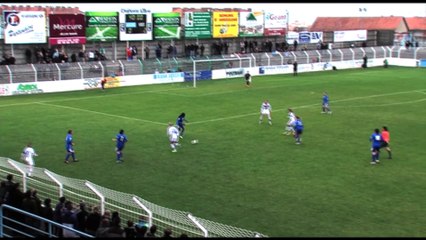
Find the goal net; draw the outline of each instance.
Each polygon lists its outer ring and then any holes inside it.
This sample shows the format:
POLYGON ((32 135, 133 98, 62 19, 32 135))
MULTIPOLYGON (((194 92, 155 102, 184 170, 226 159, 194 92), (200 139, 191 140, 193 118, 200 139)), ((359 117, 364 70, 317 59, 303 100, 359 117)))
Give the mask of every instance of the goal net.
POLYGON ((193 86, 195 89, 197 82, 201 77, 202 71, 207 71, 233 69, 237 71, 241 71, 245 72, 244 69, 248 69, 252 67, 252 57, 239 57, 238 55, 234 55, 237 57, 233 57, 232 56, 227 58, 211 59, 193 59, 193 65, 192 78, 193 86))

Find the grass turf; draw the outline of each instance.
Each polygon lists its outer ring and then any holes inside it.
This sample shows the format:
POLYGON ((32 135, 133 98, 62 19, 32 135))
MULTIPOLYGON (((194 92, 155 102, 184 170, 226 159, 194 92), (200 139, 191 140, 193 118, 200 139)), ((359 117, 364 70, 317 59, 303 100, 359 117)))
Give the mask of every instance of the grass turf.
POLYGON ((239 78, 197 82, 197 88, 192 88, 192 83, 180 83, 119 88, 99 90, 4 97, 0 98, 1 138, 0 155, 17 160, 24 145, 30 141, 38 153, 36 165, 68 177, 87 180, 108 188, 136 195, 164 207, 191 212, 195 216, 229 225, 260 232, 269 236, 318 237, 420 237, 426 235, 426 191, 425 157, 426 69, 390 67, 303 73, 296 77, 290 75, 254 76, 251 88, 246 88, 243 78, 239 78), (370 147, 369 138, 374 128, 389 127, 394 160, 386 160, 386 152, 382 150, 381 165, 370 166, 370 147), (185 112, 189 122, 177 153, 171 153, 166 134, 167 123, 174 120, 181 112, 185 112), (302 145, 296 145, 293 137, 282 135, 289 106, 302 118, 305 126, 302 145), (74 129, 76 155, 80 162, 67 165, 63 163, 65 154, 64 139, 68 129, 74 129), (129 141, 124 151, 124 164, 116 164, 113 139, 120 129, 124 129, 129 141), (273 125, 258 124, 260 104, 267 98, 272 106, 273 125), (331 115, 321 114, 321 99, 323 90, 330 94, 331 115), (197 138, 200 142, 194 146, 189 142, 197 138))

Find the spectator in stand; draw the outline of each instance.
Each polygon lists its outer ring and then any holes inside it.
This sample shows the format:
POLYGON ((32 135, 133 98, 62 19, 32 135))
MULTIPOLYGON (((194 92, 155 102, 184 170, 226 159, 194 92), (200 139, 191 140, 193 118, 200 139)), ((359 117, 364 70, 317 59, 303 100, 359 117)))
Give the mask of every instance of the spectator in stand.
MULTIPOLYGON (((53 221, 53 216, 54 214, 53 209, 51 204, 51 200, 50 198, 46 198, 43 203, 43 206, 41 207, 40 216, 47 219, 53 221)), ((43 225, 41 226, 43 231, 48 231, 48 223, 46 222, 42 222, 43 225)))
POLYGON ((37 210, 38 214, 40 214, 42 209, 42 202, 40 198, 38 196, 38 191, 36 189, 32 189, 31 193, 32 199, 33 197, 35 201, 37 206, 37 210))
POLYGON ((146 235, 147 238, 154 238, 158 237, 156 235, 157 229, 157 225, 153 224, 149 229, 149 230, 146 235))
POLYGON ((102 216, 101 215, 98 207, 93 207, 93 209, 88 215, 86 221, 86 233, 95 236, 98 229, 100 225, 102 216))
POLYGON ((127 47, 129 48, 126 48, 126 52, 127 60, 129 61, 133 60, 132 48, 131 47, 127 47))
POLYGON ((78 54, 79 60, 77 61, 84 62, 85 62, 86 58, 85 60, 85 51, 84 51, 81 49, 78 54))
MULTIPOLYGON (((37 204, 35 200, 32 196, 32 194, 31 190, 27 190, 24 194, 24 197, 22 203, 21 209, 27 212, 37 215, 39 215, 37 204)), ((25 215, 24 218, 24 223, 30 225, 30 226, 38 228, 36 219, 29 216, 30 215, 25 215)), ((33 234, 36 233, 35 232, 30 230, 32 235, 33 234)))
POLYGON ((3 54, 3 56, 4 60, 0 63, 0 65, 14 65, 16 60, 15 57, 6 53, 7 54, 3 54))
POLYGON ((32 62, 32 53, 30 49, 28 47, 25 51, 26 62, 27 64, 31 64, 32 62))
POLYGON ((298 43, 297 39, 296 41, 295 39, 293 43, 293 49, 294 47, 293 51, 297 51, 298 43))
POLYGON ((127 226, 124 228, 125 238, 135 238, 136 234, 136 230, 134 224, 134 222, 130 220, 127 221, 127 226))
POLYGON ((77 62, 77 56, 74 52, 71 56, 71 62, 77 62))
POLYGON ((147 45, 144 49, 145 55, 145 59, 149 59, 150 49, 147 45))
MULTIPOLYGON (((75 208, 74 210, 73 203, 70 201, 66 201, 65 204, 64 211, 63 209, 61 217, 62 219, 62 224, 69 227, 76 229, 78 223, 75 208)), ((76 233, 66 229, 63 229, 63 237, 66 238, 78 237, 78 233, 77 235, 76 233)))
POLYGON ((106 236, 109 226, 110 228, 110 223, 109 219, 103 218, 105 219, 102 219, 99 226, 96 231, 95 236, 97 238, 106 238, 106 236))
POLYGON ((110 238, 124 238, 125 236, 125 234, 124 230, 121 226, 121 219, 118 212, 113 212, 110 225, 106 231, 105 237, 110 238))
POLYGON ((79 210, 76 215, 77 219, 77 224, 76 229, 80 231, 85 232, 86 228, 87 216, 88 218, 89 213, 86 209, 86 204, 83 202, 82 201, 79 205, 79 210))
POLYGON ((132 59, 136 59, 135 58, 137 59, 138 54, 138 50, 135 44, 134 46, 133 44, 132 49, 132 59))
POLYGON ((3 180, 0 184, 1 184, 0 187, 0 207, 6 200, 6 192, 7 194, 6 182, 4 181, 3 180))
POLYGON ((88 60, 91 61, 95 61, 95 52, 92 50, 91 49, 88 53, 88 60))
POLYGON ((204 56, 204 52, 205 48, 203 44, 204 43, 201 43, 200 48, 200 57, 203 57, 204 56))
POLYGON ((138 226, 134 227, 136 228, 136 236, 134 237, 139 238, 146 238, 146 235, 148 231, 148 227, 147 226, 143 226, 139 227, 138 226))
MULTIPOLYGON (((53 214, 53 221, 58 222, 56 223, 62 224, 62 212, 65 206, 66 197, 63 196, 59 198, 59 202, 56 205, 53 214)), ((62 232, 60 228, 56 228, 55 226, 55 230, 54 233, 59 237, 63 236, 62 235, 62 232)))
POLYGON ((165 228, 163 233, 162 238, 171 238, 172 236, 172 230, 169 228, 165 228))

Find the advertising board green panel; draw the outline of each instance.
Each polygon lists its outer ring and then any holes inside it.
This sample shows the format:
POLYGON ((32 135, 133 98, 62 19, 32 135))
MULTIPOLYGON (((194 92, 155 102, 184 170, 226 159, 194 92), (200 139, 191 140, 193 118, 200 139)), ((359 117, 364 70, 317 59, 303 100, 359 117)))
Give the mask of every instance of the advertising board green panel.
POLYGON ((201 39, 206 38, 212 38, 212 20, 211 13, 209 12, 185 12, 184 14, 185 38, 197 38, 201 39))
POLYGON ((117 40, 118 34, 118 12, 85 12, 86 24, 86 37, 87 41, 113 41, 117 40))
POLYGON ((153 18, 153 22, 154 38, 157 39, 180 39, 181 32, 180 17, 180 13, 175 12, 172 12, 168 13, 154 13, 152 14, 153 18))

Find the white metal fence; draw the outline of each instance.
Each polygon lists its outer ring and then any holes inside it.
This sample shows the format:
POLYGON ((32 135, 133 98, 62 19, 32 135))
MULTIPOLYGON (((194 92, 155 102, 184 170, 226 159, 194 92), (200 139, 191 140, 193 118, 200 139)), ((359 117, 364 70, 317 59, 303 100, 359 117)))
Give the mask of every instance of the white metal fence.
POLYGON ((301 64, 320 62, 327 62, 353 60, 362 59, 365 54, 369 59, 380 58, 399 58, 426 59, 426 47, 408 48, 397 46, 377 46, 375 47, 311 50, 304 51, 272 52, 251 53, 238 55, 234 54, 212 56, 208 56, 193 58, 168 58, 126 61, 120 60, 115 61, 111 60, 101 61, 39 64, 11 65, 0 65, 0 84, 48 81, 56 81, 77 79, 100 78, 113 74, 123 76, 147 74, 152 74, 157 71, 162 72, 173 72, 177 71, 194 72, 194 60, 201 60, 206 62, 197 65, 197 70, 214 70, 227 68, 228 62, 224 59, 252 58, 253 66, 266 66, 290 64, 296 60, 301 64), (223 59, 223 62, 213 61, 208 61, 211 60, 223 59))
POLYGON ((21 190, 24 192, 28 189, 36 189, 40 199, 51 198, 53 202, 63 196, 74 203, 77 204, 83 201, 90 206, 98 206, 102 214, 107 210, 119 212, 121 218, 125 220, 130 220, 137 222, 141 215, 148 217, 150 225, 156 224, 160 233, 167 228, 171 229, 174 235, 178 236, 179 234, 184 233, 191 237, 267 237, 266 235, 252 231, 215 222, 193 216, 191 213, 162 207, 147 201, 141 197, 109 189, 95 184, 86 180, 76 179, 62 176, 43 168, 34 167, 31 177, 27 177, 27 165, 9 158, 0 157, 0 175, 4 180, 8 174, 13 174, 15 182, 19 182, 21 190))

